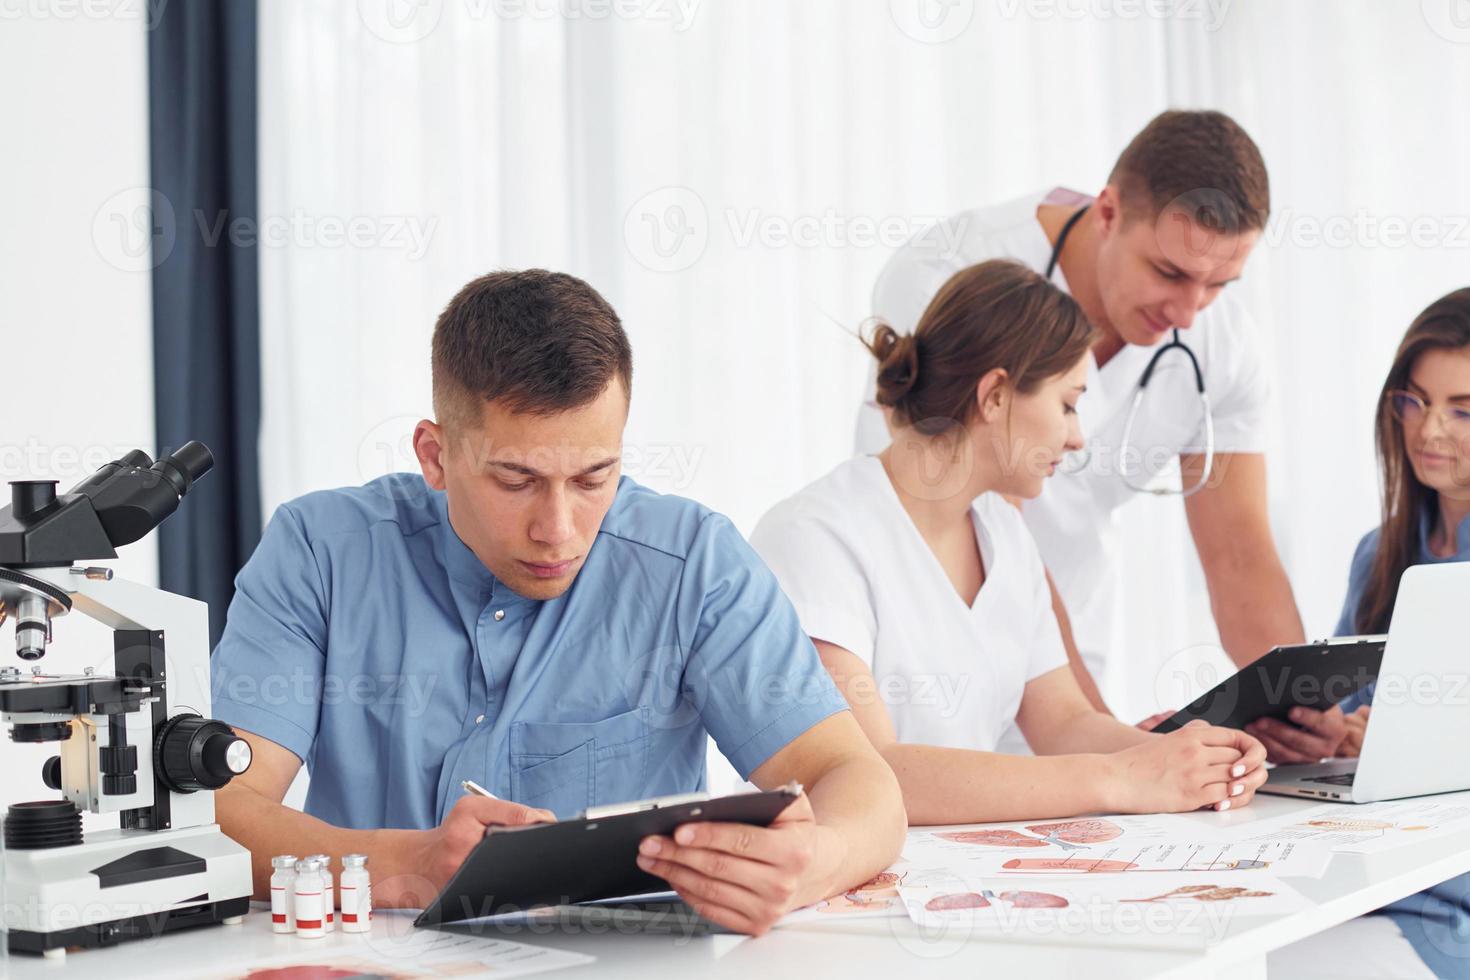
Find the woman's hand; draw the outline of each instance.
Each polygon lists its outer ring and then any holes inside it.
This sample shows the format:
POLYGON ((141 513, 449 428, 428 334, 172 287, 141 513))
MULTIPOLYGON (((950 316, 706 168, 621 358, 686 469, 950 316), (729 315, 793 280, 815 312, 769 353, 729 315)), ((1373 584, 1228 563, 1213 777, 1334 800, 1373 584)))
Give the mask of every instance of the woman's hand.
POLYGON ((1242 731, 1211 726, 1202 721, 1194 721, 1175 731, 1150 738, 1147 742, 1103 757, 1108 763, 1109 797, 1117 802, 1116 811, 1137 813, 1182 812, 1208 807, 1221 811, 1246 805, 1266 778, 1266 748, 1256 739, 1242 731))
POLYGON ((1360 756, 1367 725, 1370 714, 1370 707, 1365 704, 1356 709, 1353 713, 1345 715, 1346 735, 1337 750, 1337 756, 1347 758, 1360 756))

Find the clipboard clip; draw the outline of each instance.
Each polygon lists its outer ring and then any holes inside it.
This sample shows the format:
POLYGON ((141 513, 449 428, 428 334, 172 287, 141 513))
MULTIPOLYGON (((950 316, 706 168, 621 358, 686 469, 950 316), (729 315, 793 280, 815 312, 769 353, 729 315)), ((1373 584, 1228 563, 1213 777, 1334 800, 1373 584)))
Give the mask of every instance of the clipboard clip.
MULTIPOLYGON (((692 803, 706 802, 713 798, 706 792, 694 792, 653 798, 638 801, 589 807, 581 815, 582 819, 595 820, 631 813, 654 810, 692 803)), ((780 789, 797 797, 803 792, 803 785, 797 781, 791 781, 780 789)))

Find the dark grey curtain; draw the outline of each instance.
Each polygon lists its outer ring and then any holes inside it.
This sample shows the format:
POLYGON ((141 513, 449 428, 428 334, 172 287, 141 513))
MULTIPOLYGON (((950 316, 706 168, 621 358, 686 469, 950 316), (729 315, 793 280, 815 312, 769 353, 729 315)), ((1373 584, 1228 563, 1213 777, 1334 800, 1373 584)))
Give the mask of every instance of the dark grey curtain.
POLYGON ((162 5, 148 42, 151 170, 155 201, 153 300, 156 432, 160 455, 194 438, 204 442, 215 455, 215 466, 159 531, 161 586, 209 602, 212 645, 219 639, 237 571, 253 550, 261 531, 257 444, 260 418, 256 161, 256 1, 248 0, 181 0, 162 5))

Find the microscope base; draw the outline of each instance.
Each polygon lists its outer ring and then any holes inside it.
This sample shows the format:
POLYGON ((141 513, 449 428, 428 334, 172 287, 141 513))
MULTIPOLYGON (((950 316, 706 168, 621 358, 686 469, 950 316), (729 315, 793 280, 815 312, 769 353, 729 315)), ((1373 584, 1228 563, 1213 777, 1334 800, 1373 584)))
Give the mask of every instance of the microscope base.
POLYGON ((198 926, 237 920, 248 911, 252 889, 250 853, 212 825, 154 832, 112 830, 98 833, 81 845, 35 850, 11 850, 4 853, 7 888, 5 915, 10 950, 54 956, 68 947, 96 948, 198 926))
POLYGON ((48 933, 13 931, 7 935, 10 952, 43 954, 48 958, 64 957, 68 948, 90 949, 111 946, 130 939, 152 938, 166 933, 198 926, 221 924, 240 924, 249 907, 249 897, 220 901, 149 915, 143 915, 48 933))

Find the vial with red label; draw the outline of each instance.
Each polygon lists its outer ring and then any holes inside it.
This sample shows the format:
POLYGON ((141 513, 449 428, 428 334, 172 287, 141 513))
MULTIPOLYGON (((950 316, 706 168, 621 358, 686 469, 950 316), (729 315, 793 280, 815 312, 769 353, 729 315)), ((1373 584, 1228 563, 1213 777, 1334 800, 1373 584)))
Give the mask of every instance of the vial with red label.
POLYGON ((330 867, 331 859, 328 855, 322 854, 310 855, 311 860, 319 861, 323 884, 323 892, 325 913, 324 926, 327 932, 335 931, 335 920, 336 898, 333 877, 330 867))
POLYGON ((304 859, 296 863, 296 877, 294 889, 294 908, 296 920, 296 936, 303 938, 319 938, 325 936, 325 910, 324 885, 320 862, 315 859, 304 859))
POLYGON ((297 859, 292 855, 273 856, 271 863, 273 870, 270 882, 271 911, 272 931, 276 933, 291 933, 295 931, 294 899, 295 869, 297 859))
POLYGON ((341 919, 343 932, 361 933, 370 931, 371 909, 371 897, 370 876, 366 869, 367 855, 352 854, 342 857, 343 870, 339 882, 341 897, 341 919))

